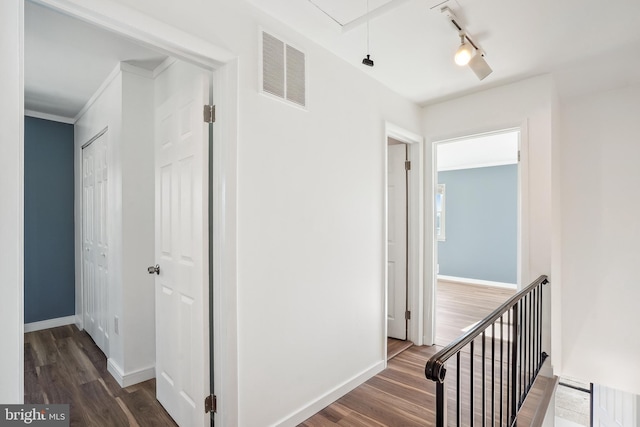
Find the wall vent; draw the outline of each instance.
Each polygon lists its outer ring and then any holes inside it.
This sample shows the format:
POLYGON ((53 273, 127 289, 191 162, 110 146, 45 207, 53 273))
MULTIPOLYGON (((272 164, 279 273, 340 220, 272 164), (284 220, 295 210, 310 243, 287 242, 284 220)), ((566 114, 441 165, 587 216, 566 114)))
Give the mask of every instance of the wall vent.
POLYGON ((306 65, 305 54, 301 51, 287 44, 270 34, 262 31, 262 91, 301 106, 306 106, 306 65))

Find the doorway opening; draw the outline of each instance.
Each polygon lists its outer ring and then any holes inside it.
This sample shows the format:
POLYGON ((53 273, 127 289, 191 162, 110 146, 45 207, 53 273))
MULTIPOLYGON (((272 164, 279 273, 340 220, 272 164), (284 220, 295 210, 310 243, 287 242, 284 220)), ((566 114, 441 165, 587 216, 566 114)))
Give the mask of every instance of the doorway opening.
MULTIPOLYGON (((208 425, 213 418, 204 411, 204 398, 212 394, 213 352, 213 311, 211 274, 213 235, 212 198, 219 196, 209 183, 219 178, 212 170, 212 157, 209 150, 214 128, 202 120, 202 107, 212 101, 213 58, 183 61, 169 58, 167 50, 158 45, 159 61, 142 58, 117 65, 92 98, 82 100, 87 107, 71 115, 72 123, 79 123, 74 147, 76 203, 75 259, 76 279, 75 315, 65 317, 65 325, 43 322, 40 327, 63 326, 48 333, 46 340, 59 338, 61 342, 74 335, 72 323, 88 330, 86 345, 93 340, 109 360, 101 374, 108 370, 117 384, 123 387, 160 375, 172 386, 185 391, 162 402, 180 425, 208 425), (171 349, 186 346, 189 355, 197 354, 201 363, 187 363, 191 368, 183 369, 171 349), (110 114, 118 116, 117 123, 109 122, 103 128, 98 122, 110 114), (192 386, 196 377, 204 377, 202 385, 188 391, 178 387, 192 386), (113 94, 121 102, 118 114, 109 103, 113 94), (128 218, 114 216, 115 208, 132 212, 128 218), (147 266, 157 262, 165 267, 147 274, 147 266), (196 369, 198 374, 179 380, 188 369, 196 369), (195 416, 176 418, 176 414, 189 412, 193 406, 195 416), (169 322, 167 314, 180 311, 179 317, 169 322), (114 158, 118 164, 115 172, 108 169, 114 158), (154 327, 154 322, 164 322, 173 327, 154 327), (199 284, 185 283, 185 277, 197 279, 199 284), (165 335, 146 334, 150 327, 165 335), (132 93, 129 106, 121 99, 132 93), (125 350, 132 356, 122 362, 125 350), (183 319, 191 319, 201 330, 183 319)), ((56 17, 42 22, 76 21, 86 30, 100 33, 104 42, 93 48, 109 46, 108 38, 122 38, 113 20, 109 28, 78 21, 73 10, 64 12, 27 2, 25 24, 28 45, 29 18, 52 14, 56 17)), ((32 104, 33 113, 48 121, 59 117, 45 110, 46 103, 38 104, 36 94, 25 87, 26 110, 32 104)), ((25 355, 25 360, 41 365, 24 366, 37 374, 47 371, 42 360, 25 355)), ((74 25, 59 25, 55 30, 73 38, 74 25)), ((42 72, 25 61, 26 73, 42 72)), ((100 383, 105 392, 113 394, 104 378, 100 383)), ((86 60, 86 76, 93 70, 91 60, 86 60)), ((53 403, 50 398, 56 393, 44 393, 46 403, 53 403)), ((81 378, 83 386, 99 378, 81 378)), ((65 356, 82 357, 81 351, 65 356)), ((100 369, 87 367, 94 374, 100 369)), ((86 348, 76 342, 75 348, 86 348)))
POLYGON ((422 345, 423 299, 423 286, 424 282, 422 252, 424 240, 423 234, 423 169, 422 165, 423 151, 422 138, 388 123, 386 127, 385 150, 386 154, 385 175, 385 240, 386 244, 385 267, 385 295, 386 317, 385 352, 387 361, 412 345, 422 345))
POLYGON ((435 169, 434 232, 435 275, 434 282, 436 290, 435 319, 435 345, 445 346, 470 329, 515 293, 520 282, 520 230, 521 218, 520 198, 520 129, 508 129, 500 131, 437 142, 434 146, 435 169))

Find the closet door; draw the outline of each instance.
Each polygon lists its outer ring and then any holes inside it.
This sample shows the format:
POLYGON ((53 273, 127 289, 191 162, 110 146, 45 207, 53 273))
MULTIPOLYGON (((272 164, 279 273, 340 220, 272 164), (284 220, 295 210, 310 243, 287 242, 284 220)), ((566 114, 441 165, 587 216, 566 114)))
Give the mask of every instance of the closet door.
POLYGON ((83 283, 84 305, 84 320, 85 328, 101 350, 108 356, 108 346, 109 334, 107 324, 108 302, 108 255, 107 232, 107 187, 108 173, 106 148, 106 136, 104 132, 83 148, 83 201, 82 208, 83 238, 83 283))

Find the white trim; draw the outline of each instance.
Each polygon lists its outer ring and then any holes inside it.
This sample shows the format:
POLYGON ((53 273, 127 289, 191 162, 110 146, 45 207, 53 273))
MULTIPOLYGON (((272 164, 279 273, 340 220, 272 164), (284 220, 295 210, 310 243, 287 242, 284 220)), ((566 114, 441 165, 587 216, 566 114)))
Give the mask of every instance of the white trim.
POLYGON ((32 110, 24 110, 24 115, 28 117, 36 118, 62 123, 71 124, 75 124, 75 118, 72 118, 40 112, 32 110))
POLYGON ((215 350, 214 365, 214 390, 216 390, 218 409, 215 415, 215 424, 225 426, 234 426, 239 425, 238 336, 237 247, 237 176, 239 96, 239 60, 235 59, 214 72, 213 102, 217 107, 218 118, 213 128, 213 183, 213 236, 213 256, 214 346, 215 350))
POLYGON ((387 273, 388 257, 387 241, 388 237, 388 196, 387 192, 388 166, 388 139, 392 138, 408 145, 408 157, 411 164, 408 189, 409 199, 408 203, 409 215, 409 235, 418 237, 409 240, 407 259, 409 264, 408 285, 408 305, 411 312, 411 318, 408 323, 408 340, 419 346, 424 344, 423 338, 425 322, 424 287, 425 280, 424 271, 424 143, 423 137, 389 122, 385 122, 383 172, 384 170, 383 185, 383 216, 384 220, 382 240, 384 245, 383 274, 383 305, 384 321, 383 354, 386 364, 387 328, 388 272, 387 273))
POLYGON ((136 41, 143 45, 150 47, 164 54, 209 68, 215 68, 220 66, 236 57, 232 52, 190 34, 177 28, 157 20, 135 9, 111 1, 93 0, 32 0, 36 3, 43 5, 96 26, 136 41))
POLYGON ((26 333, 57 327, 68 325, 76 323, 76 315, 71 315, 73 316, 69 316, 51 319, 36 322, 28 323, 24 325, 24 332, 26 333))
POLYGON ((111 357, 107 361, 107 370, 121 387, 125 388, 126 387, 155 378, 155 366, 137 370, 126 374, 123 371, 111 357))
POLYGON ((74 123, 80 119, 91 107, 100 97, 103 93, 109 86, 114 79, 121 73, 122 69, 120 62, 110 73, 107 77, 102 83, 99 87, 74 118, 74 123))
POLYGON ((452 276, 442 275, 437 275, 438 280, 453 282, 464 284, 480 285, 484 286, 504 288, 517 289, 517 284, 511 283, 499 282, 468 278, 464 278, 452 276))
MULTIPOLYGON (((91 107, 102 95, 104 92, 110 85, 114 79, 120 75, 122 71, 124 71, 146 78, 153 79, 156 75, 155 70, 153 71, 146 70, 124 62, 120 62, 110 73, 78 113, 73 120, 73 123, 77 122, 91 107)), ((157 69, 163 66, 168 61, 164 60, 156 69, 157 69)))
POLYGON ((176 59, 172 57, 167 57, 164 61, 157 66, 152 72, 152 78, 154 79, 159 76, 159 75, 177 61, 176 60, 176 59))
POLYGON ((79 330, 83 330, 84 329, 84 325, 83 316, 78 314, 77 313, 74 317, 74 322, 76 326, 79 330))
POLYGON ((332 390, 323 395, 292 414, 291 414, 273 424, 279 427, 296 426, 359 386, 385 369, 386 360, 378 362, 374 365, 341 384, 332 390))
POLYGON ((154 71, 149 70, 141 68, 126 62, 120 62, 120 69, 130 73, 144 78, 153 79, 154 77, 154 71))

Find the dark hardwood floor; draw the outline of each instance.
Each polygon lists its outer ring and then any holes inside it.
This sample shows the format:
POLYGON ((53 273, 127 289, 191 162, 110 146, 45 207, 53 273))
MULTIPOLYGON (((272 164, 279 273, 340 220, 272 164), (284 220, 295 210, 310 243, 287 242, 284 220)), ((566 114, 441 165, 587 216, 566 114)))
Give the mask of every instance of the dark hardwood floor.
POLYGON ((85 331, 79 331, 74 324, 25 334, 24 354, 25 368, 25 403, 53 403, 70 404, 70 426, 120 427, 177 426, 173 420, 155 398, 155 380, 151 380, 122 389, 107 371, 106 358, 85 331))

